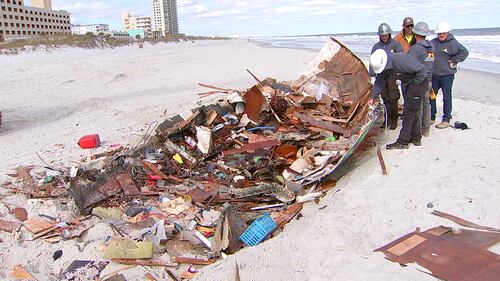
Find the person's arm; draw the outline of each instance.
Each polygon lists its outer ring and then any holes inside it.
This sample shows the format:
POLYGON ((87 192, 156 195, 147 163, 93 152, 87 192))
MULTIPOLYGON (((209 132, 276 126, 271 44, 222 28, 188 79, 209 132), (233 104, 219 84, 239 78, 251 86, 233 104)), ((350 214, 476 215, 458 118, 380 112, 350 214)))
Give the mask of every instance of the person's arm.
POLYGON ((418 60, 408 55, 406 55, 406 57, 402 59, 401 68, 402 72, 412 74, 410 73, 415 73, 415 77, 412 82, 416 85, 417 85, 423 82, 427 76, 426 73, 426 69, 424 65, 419 62, 418 61, 418 60))
POLYGON ((394 53, 403 53, 403 49, 401 45, 398 41, 394 41, 396 46, 395 47, 394 51, 396 52, 394 53))
POLYGON ((461 44, 459 42, 455 41, 456 44, 458 49, 457 53, 456 53, 450 61, 451 62, 456 64, 457 63, 462 62, 468 57, 469 53, 467 49, 461 44))
POLYGON ((387 83, 386 78, 385 72, 384 72, 377 75, 376 78, 375 82, 371 91, 371 100, 374 100, 378 98, 382 92, 383 89, 386 83, 387 83))
MULTIPOLYGON (((375 77, 376 75, 374 71, 373 70, 369 64, 369 69, 368 69, 370 77, 375 77)), ((375 52, 377 44, 375 44, 372 48, 372 50, 370 54, 373 54, 375 52)))

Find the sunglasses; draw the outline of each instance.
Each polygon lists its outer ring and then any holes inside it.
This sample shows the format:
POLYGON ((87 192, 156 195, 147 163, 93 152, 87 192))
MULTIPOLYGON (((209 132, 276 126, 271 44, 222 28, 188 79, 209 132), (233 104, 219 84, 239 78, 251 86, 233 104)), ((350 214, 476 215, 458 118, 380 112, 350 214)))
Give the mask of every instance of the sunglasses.
POLYGON ((406 28, 410 28, 411 26, 411 28, 415 26, 413 25, 408 25, 404 27, 406 28))

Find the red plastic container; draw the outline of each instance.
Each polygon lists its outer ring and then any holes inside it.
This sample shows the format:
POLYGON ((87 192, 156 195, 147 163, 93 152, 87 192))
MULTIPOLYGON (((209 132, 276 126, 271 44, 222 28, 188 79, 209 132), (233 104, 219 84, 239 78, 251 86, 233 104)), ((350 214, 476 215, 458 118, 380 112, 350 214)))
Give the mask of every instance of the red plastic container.
POLYGON ((89 149, 98 147, 100 144, 100 139, 98 134, 94 134, 92 135, 88 135, 84 136, 80 139, 78 143, 81 148, 84 149, 89 149))

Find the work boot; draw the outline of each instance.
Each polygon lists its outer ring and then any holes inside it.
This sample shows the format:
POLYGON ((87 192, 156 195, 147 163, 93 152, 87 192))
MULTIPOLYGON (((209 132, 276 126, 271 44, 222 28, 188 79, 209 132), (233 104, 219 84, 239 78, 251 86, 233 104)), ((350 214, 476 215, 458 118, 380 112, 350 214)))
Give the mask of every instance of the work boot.
POLYGON ((422 136, 427 137, 429 137, 430 133, 430 128, 422 128, 421 131, 422 136))
POLYGON ((409 142, 411 142, 414 146, 422 146, 422 145, 421 141, 417 141, 413 140, 409 142))
POLYGON ((393 123, 395 124, 391 124, 389 127, 389 130, 396 130, 397 128, 397 123, 393 123))
POLYGON ((436 125, 435 127, 439 129, 445 129, 449 127, 450 125, 450 123, 446 121, 442 121, 442 122, 436 125))
POLYGON ((400 142, 397 142, 390 144, 386 146, 387 151, 388 150, 399 149, 408 149, 409 147, 409 145, 408 144, 398 143, 400 142))

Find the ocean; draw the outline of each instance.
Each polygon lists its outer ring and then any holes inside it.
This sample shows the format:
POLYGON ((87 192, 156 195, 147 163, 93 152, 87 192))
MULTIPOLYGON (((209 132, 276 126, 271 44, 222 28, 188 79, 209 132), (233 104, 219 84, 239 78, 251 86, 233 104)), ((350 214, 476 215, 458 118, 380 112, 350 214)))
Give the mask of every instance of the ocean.
MULTIPOLYGON (((458 29, 451 32, 459 42, 469 50, 469 56, 465 62, 458 65, 462 68, 500 74, 500 28, 484 28, 482 29, 458 29)), ((252 38, 253 41, 269 46, 301 49, 320 50, 329 37, 333 37, 340 41, 348 47, 360 57, 365 57, 369 55, 372 47, 379 40, 377 33, 354 33, 352 34, 330 34, 297 36, 265 37, 252 38)), ((428 36, 428 40, 434 39, 435 35, 428 36)))

